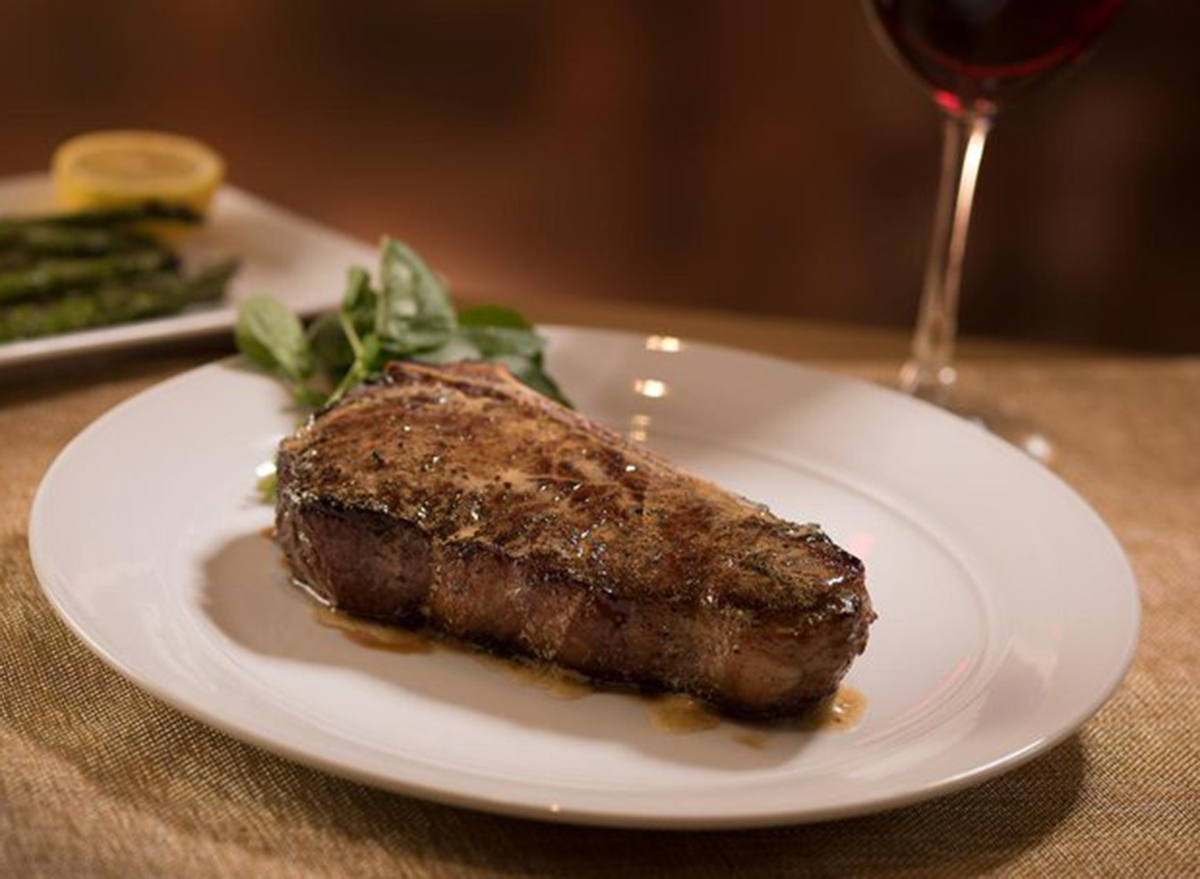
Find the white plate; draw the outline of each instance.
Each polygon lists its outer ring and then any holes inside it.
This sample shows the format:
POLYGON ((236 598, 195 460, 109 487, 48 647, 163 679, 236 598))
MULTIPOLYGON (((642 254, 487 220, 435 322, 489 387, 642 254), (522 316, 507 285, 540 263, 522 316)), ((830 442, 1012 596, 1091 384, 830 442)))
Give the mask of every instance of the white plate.
POLYGON ((550 365, 582 410, 619 429, 646 432, 650 444, 681 463, 798 521, 819 520, 836 539, 864 558, 879 619, 848 681, 870 700, 866 718, 854 732, 774 733, 760 750, 739 742, 733 724, 686 736, 652 729, 644 702, 614 693, 563 702, 454 652, 403 656, 366 649, 313 622, 309 602, 286 582, 275 548, 259 533, 272 516, 253 496, 254 471, 294 423, 277 383, 228 360, 182 375, 115 408, 76 438, 47 472, 31 513, 30 544, 39 580, 63 619, 108 663, 164 700, 222 730, 298 761, 397 791, 482 809, 569 822, 662 827, 741 826, 826 819, 880 810, 955 790, 1010 769, 1064 739, 1096 710, 1120 681, 1135 648, 1139 616, 1136 585, 1117 542, 1091 508, 1046 469, 964 421, 876 386, 718 347, 607 332, 551 328, 550 365))
MULTIPOLYGON (((185 239, 181 249, 185 265, 190 267, 221 255, 237 255, 243 262, 222 303, 195 307, 175 315, 37 339, 0 343, 0 367, 64 356, 230 331, 236 318, 236 303, 252 293, 269 293, 288 303, 296 311, 307 316, 329 308, 340 301, 347 267, 353 264, 373 265, 375 260, 371 248, 356 240, 267 203, 228 184, 217 193, 207 224, 185 239)), ((44 173, 0 179, 0 216, 56 210, 52 185, 44 173)))

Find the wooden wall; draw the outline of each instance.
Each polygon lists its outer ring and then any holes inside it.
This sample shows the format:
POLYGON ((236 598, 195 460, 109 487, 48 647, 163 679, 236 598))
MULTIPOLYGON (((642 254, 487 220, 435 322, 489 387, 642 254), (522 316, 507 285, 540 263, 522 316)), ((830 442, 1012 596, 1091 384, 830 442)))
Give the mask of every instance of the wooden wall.
MULTIPOLYGON (((238 0, 186 3, 120 0, 97 3, 9 0, 0 9, 0 175, 43 167, 56 141, 98 127, 156 127, 201 135, 227 154, 236 183, 368 239, 389 231, 423 249, 458 285, 492 293, 523 286, 547 293, 663 301, 897 325, 913 320, 931 214, 939 148, 938 117, 921 91, 875 44, 859 4, 848 0, 648 2, 644 0, 427 0, 423 2, 238 0)), ((965 282, 964 325, 968 332, 1180 351, 1200 349, 1200 194, 1194 90, 1200 83, 1200 3, 1141 0, 1130 5, 1095 57, 1078 71, 1017 105, 1001 119, 986 157, 965 282)))

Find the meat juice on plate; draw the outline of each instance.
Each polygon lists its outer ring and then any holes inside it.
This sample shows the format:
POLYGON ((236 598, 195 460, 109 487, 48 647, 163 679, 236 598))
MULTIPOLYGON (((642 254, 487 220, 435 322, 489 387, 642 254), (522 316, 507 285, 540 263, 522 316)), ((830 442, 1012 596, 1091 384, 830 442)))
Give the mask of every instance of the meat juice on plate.
MULTIPOLYGON (((501 671, 515 681, 538 689, 557 699, 572 700, 606 690, 580 676, 545 663, 501 656, 477 650, 448 637, 358 618, 316 601, 312 616, 321 625, 338 630, 350 641, 362 647, 402 654, 432 653, 440 646, 465 652, 487 665, 501 671)), ((734 735, 734 742, 758 749, 768 746, 771 731, 849 731, 858 726, 866 712, 867 703, 864 694, 842 683, 833 695, 821 701, 799 717, 746 728, 734 735)), ((667 733, 686 734, 720 727, 724 719, 701 701, 684 693, 641 697, 648 701, 648 717, 653 727, 667 733)))

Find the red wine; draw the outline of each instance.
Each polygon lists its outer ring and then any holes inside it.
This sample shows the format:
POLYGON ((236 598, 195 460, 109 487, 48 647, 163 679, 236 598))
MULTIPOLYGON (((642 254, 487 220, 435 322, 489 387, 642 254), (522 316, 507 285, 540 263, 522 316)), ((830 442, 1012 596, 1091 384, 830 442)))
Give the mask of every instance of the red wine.
POLYGON ((1027 85, 1077 59, 1120 9, 1123 0, 871 0, 871 4, 890 40, 909 65, 934 88, 938 102, 950 109, 991 107, 1027 85))

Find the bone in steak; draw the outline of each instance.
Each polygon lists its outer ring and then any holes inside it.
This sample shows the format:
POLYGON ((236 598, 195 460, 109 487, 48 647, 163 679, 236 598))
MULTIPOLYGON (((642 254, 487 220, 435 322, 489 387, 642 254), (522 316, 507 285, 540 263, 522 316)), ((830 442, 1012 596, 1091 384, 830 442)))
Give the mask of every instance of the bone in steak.
POLYGON ((734 715, 767 717, 794 713, 832 692, 866 642, 873 613, 860 561, 836 546, 816 525, 796 525, 673 465, 644 448, 525 388, 500 367, 473 363, 437 368, 392 363, 382 380, 354 391, 281 443, 275 531, 292 575, 342 611, 406 626, 427 626, 500 652, 526 655, 581 672, 594 680, 691 693, 734 715))

